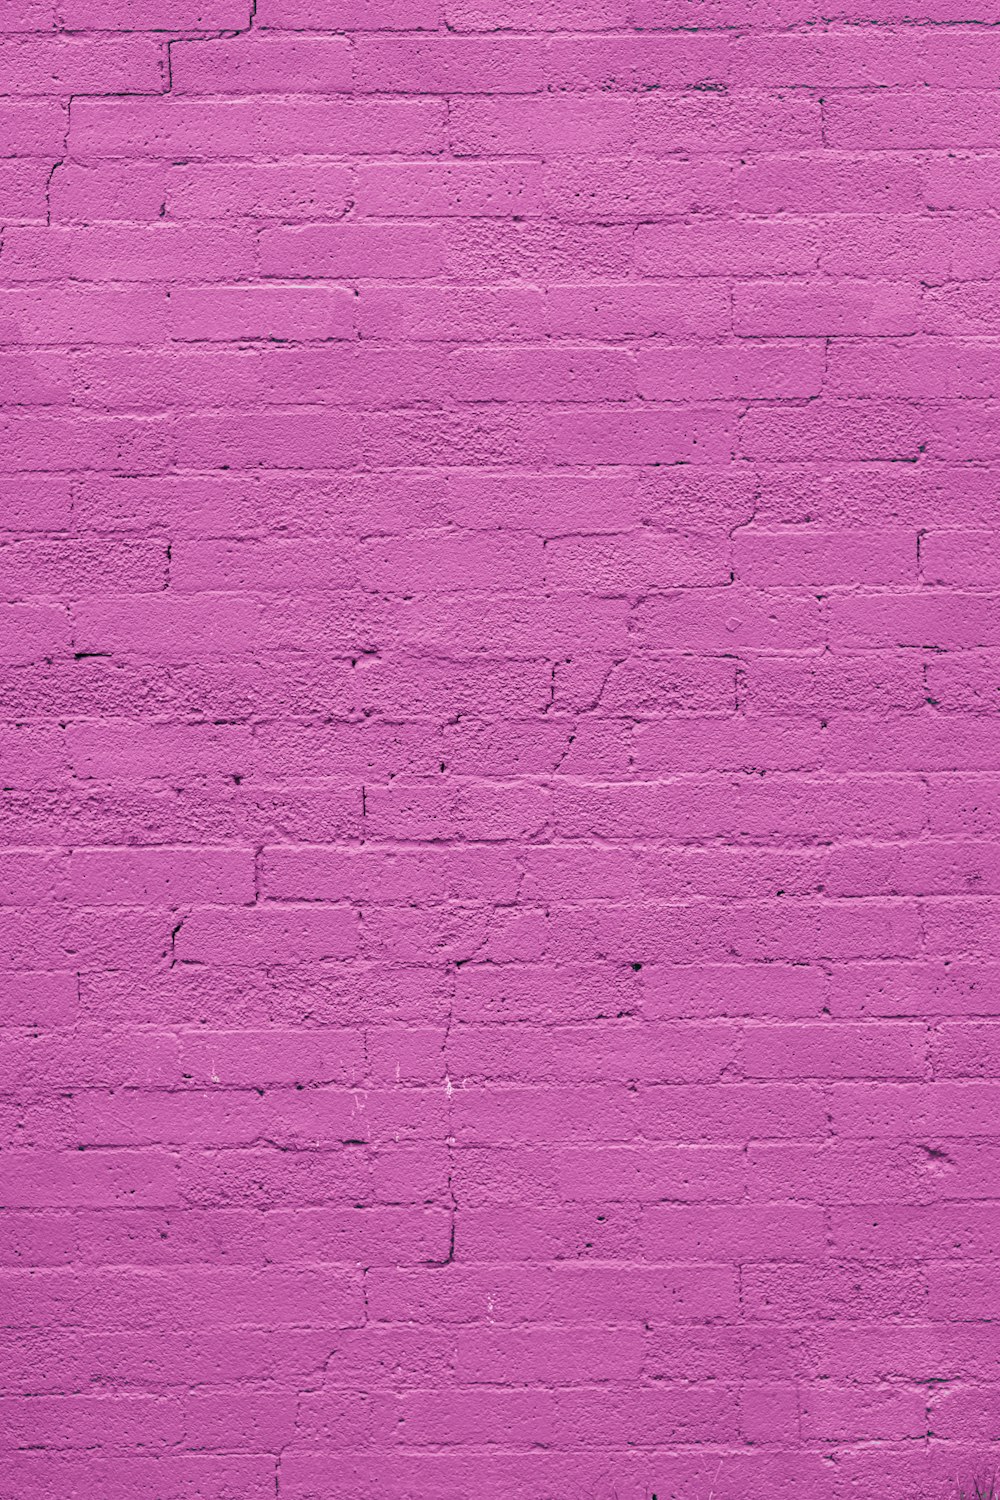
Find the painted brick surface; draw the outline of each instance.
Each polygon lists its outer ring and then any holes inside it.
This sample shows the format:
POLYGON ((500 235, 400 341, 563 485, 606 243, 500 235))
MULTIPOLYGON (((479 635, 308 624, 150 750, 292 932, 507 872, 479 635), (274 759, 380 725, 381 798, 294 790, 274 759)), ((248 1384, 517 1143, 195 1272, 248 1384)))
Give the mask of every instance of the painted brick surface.
POLYGON ((4 0, 0 7, 0 782, 0 1118, 0 1498, 25 1500, 941 1500, 1000 1447, 1000 51, 996 0, 989 0, 507 0, 256 0, 4 0))

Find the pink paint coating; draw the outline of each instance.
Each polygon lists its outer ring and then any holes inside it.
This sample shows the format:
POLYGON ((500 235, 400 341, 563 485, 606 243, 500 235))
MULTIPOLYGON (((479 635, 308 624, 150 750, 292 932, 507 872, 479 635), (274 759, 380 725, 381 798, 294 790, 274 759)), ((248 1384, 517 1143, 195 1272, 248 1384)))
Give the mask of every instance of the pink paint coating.
POLYGON ((1000 237, 999 0, 594 0, 255 0, 5 0, 0 9, 0 686, 1 1500, 948 1500, 1000 1451, 1000 237))

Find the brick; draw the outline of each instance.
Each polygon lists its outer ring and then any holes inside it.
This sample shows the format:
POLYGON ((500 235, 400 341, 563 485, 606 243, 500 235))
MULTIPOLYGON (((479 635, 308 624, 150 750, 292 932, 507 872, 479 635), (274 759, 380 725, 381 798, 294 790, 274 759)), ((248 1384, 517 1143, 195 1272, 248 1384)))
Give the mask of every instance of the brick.
POLYGON ((555 285, 547 288, 544 305, 546 331, 561 336, 580 337, 587 333, 595 337, 609 339, 660 336, 683 337, 728 331, 730 321, 728 303, 724 286, 717 282, 694 286, 689 282, 640 282, 633 283, 586 285, 555 285))
POLYGON ((444 142, 445 114, 434 100, 320 99, 303 106, 279 99, 263 107, 254 99, 126 99, 77 99, 71 109, 69 143, 74 153, 91 158, 128 156, 172 159, 180 156, 209 161, 220 155, 249 159, 287 155, 330 153, 357 155, 386 152, 405 154, 428 152, 444 142))
POLYGON ((42 157, 55 156, 61 148, 68 122, 68 112, 65 105, 55 100, 6 99, 0 108, 4 134, 4 155, 11 157, 42 157))
POLYGON ((881 586, 914 584, 919 563, 912 535, 905 532, 825 533, 809 528, 779 532, 744 528, 737 537, 733 555, 733 570, 747 585, 767 587, 779 584, 798 586, 868 585, 881 586))
POLYGON ((361 36, 357 42, 355 56, 355 84, 360 92, 435 94, 526 92, 542 88, 545 78, 544 61, 536 44, 524 37, 478 37, 452 34, 430 37, 361 36))
POLYGON ((518 94, 489 97, 461 97, 454 99, 449 110, 450 141, 458 156, 505 155, 588 154, 624 148, 630 144, 635 130, 634 113, 630 101, 609 97, 548 94, 518 94))
POLYGON ((834 288, 822 283, 798 283, 786 281, 769 283, 742 282, 734 301, 733 328, 736 334, 759 337, 795 335, 876 335, 913 333, 917 328, 918 304, 915 288, 902 284, 868 281, 854 286, 841 279, 834 288))
POLYGON ((920 408, 900 402, 887 401, 882 403, 818 402, 814 406, 766 411, 759 407, 750 411, 742 429, 741 454, 744 458, 773 461, 780 452, 788 460, 814 459, 821 454, 852 461, 889 461, 909 459, 915 461, 928 428, 920 408))
POLYGON ((55 39, 21 38, 0 40, 0 64, 3 68, 7 92, 14 95, 96 95, 116 93, 128 86, 137 93, 162 93, 166 84, 166 58, 164 45, 154 38, 137 35, 108 37, 82 35, 55 39))
POLYGON ((573 36, 554 38, 545 49, 549 82, 556 87, 639 89, 659 86, 666 77, 676 89, 703 83, 726 81, 730 59, 729 38, 716 36, 665 35, 648 32, 639 36, 573 36))
MULTIPOLYGON (((842 149, 834 160, 815 153, 767 156, 761 155, 741 163, 734 180, 734 204, 740 211, 758 216, 794 213, 814 216, 833 212, 854 213, 861 203, 872 210, 916 212, 922 207, 918 162, 899 156, 851 154, 842 149)), ((827 143, 864 151, 871 143, 868 137, 863 141, 855 139, 827 143)))
POLYGON ((288 956, 294 960, 351 957, 356 947, 354 912, 344 906, 312 907, 274 905, 258 911, 206 907, 194 910, 174 939, 174 951, 181 960, 231 962, 256 954, 262 956, 277 942, 287 945, 288 956))
POLYGON ((282 162, 250 162, 219 164, 207 161, 163 168, 159 196, 171 221, 257 219, 295 220, 340 219, 350 206, 354 175, 350 166, 342 162, 317 160, 292 167, 282 162))
POLYGON ((244 0, 189 0, 180 8, 164 7, 160 0, 130 0, 124 5, 112 4, 107 0, 68 0, 61 13, 63 25, 73 30, 124 31, 215 31, 225 29, 240 29, 248 22, 244 0))
POLYGON ((47 192, 49 216, 52 223, 91 224, 98 221, 112 221, 124 224, 154 222, 160 214, 165 198, 165 166, 158 162, 124 160, 88 164, 64 161, 53 170, 47 192))
POLYGON ((342 0, 334 7, 325 0, 261 0, 255 16, 256 24, 265 29, 298 31, 363 30, 382 31, 435 29, 438 19, 438 9, 427 0, 394 0, 388 5, 374 5, 371 0, 342 0))
POLYGON ((635 385, 631 361, 617 351, 580 351, 538 348, 498 353, 473 349, 458 351, 450 360, 449 387, 457 399, 525 401, 546 397, 563 400, 624 399, 633 394, 635 385))
POLYGON ((167 304, 163 295, 153 288, 120 289, 108 290, 99 286, 79 285, 53 288, 6 290, 0 297, 0 317, 9 325, 14 322, 25 336, 41 345, 95 344, 153 344, 161 340, 165 322, 167 304))
MULTIPOLYGON (((217 228, 192 229, 166 224, 121 227, 71 226, 43 233, 26 229, 14 233, 10 243, 12 275, 27 282, 48 281, 57 270, 75 282, 138 282, 168 279, 183 246, 192 277, 199 275, 207 279, 238 276, 252 269, 253 241, 244 231, 217 228)), ((39 289, 26 287, 23 295, 39 294, 39 289)))
POLYGON ((307 93, 326 94, 350 90, 352 73, 350 47, 345 37, 275 37, 262 33, 255 37, 242 36, 176 43, 171 45, 171 92, 178 95, 223 95, 307 93))
POLYGON ((90 904, 134 904, 139 897, 153 904, 176 904, 181 901, 204 902, 210 900, 234 902, 253 900, 254 887, 251 851, 216 849, 176 849, 156 848, 139 851, 121 850, 75 850, 69 862, 69 879, 78 898, 90 904))
POLYGON ((639 224, 635 238, 637 268, 646 274, 684 276, 759 276, 771 273, 804 273, 816 267, 818 250, 817 231, 809 222, 784 221, 779 219, 691 219, 683 223, 639 224))
POLYGON ((953 87, 916 90, 894 89, 891 96, 877 94, 839 97, 830 104, 827 128, 827 143, 838 149, 912 150, 955 147, 990 147, 995 123, 995 102, 989 94, 977 90, 966 92, 953 87))
POLYGON ((388 162, 369 164, 360 167, 356 201, 364 217, 385 218, 396 214, 410 218, 506 218, 515 214, 538 214, 542 200, 542 176, 536 163, 477 161, 388 162))
POLYGON ((208 340, 265 339, 297 340, 348 337, 353 329, 353 299, 347 290, 309 287, 258 286, 254 287, 182 287, 172 293, 169 320, 170 335, 177 340, 208 340))
POLYGON ((624 164, 619 158, 604 157, 584 162, 572 159, 547 167, 543 178, 546 208, 555 219, 570 222, 636 220, 660 214, 682 214, 728 207, 732 192, 731 170, 725 161, 629 158, 624 164))
POLYGON ((308 278, 331 276, 388 278, 394 280, 418 280, 436 275, 444 261, 444 243, 441 227, 433 224, 347 224, 327 225, 312 223, 298 229, 266 229, 260 236, 261 269, 264 275, 297 276, 308 278))
POLYGON ((636 140, 641 151, 657 154, 674 150, 701 151, 708 147, 720 151, 770 151, 780 147, 807 148, 821 142, 821 112, 817 100, 794 92, 707 89, 697 85, 685 92, 654 91, 638 100, 636 140))
POLYGON ((774 345, 758 342, 729 345, 720 342, 709 350, 697 345, 661 349, 653 345, 640 350, 638 360, 639 393, 645 398, 673 400, 698 399, 706 400, 771 395, 798 399, 819 395, 823 377, 821 348, 818 343, 793 346, 774 345))

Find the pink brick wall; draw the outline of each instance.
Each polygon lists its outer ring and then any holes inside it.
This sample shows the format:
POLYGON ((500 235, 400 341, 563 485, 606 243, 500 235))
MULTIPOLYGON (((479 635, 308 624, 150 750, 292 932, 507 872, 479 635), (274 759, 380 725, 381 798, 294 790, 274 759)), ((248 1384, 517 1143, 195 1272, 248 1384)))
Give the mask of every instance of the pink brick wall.
POLYGON ((256 0, 49 0, 4 0, 0 9, 0 661, 3 1161, 0 1165, 0 1500, 937 1500, 987 1462, 1000 1430, 1000 159, 1000 0, 778 0, 256 0))

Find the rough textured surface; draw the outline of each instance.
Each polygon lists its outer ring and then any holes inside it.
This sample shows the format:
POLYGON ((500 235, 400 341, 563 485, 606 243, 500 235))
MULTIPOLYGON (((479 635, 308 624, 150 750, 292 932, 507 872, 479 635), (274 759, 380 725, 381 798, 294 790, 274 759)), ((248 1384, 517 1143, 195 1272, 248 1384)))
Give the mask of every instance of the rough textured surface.
POLYGON ((997 549, 1000 440, 1000 2, 990 0, 769 0, 257 0, 4 0, 1 10, 0 589, 3 965, 0 1497, 17 1500, 920 1500, 973 1473, 1000 1432, 1000 826, 997 549))

